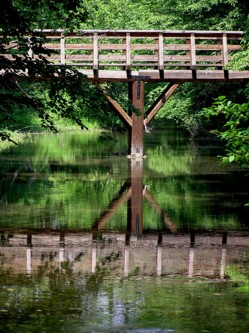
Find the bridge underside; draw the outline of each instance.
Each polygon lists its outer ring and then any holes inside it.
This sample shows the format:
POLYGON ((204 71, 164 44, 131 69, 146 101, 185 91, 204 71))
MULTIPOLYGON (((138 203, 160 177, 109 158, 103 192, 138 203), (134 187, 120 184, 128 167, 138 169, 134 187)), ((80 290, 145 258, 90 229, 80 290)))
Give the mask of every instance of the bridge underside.
POLYGON ((180 83, 174 82, 169 82, 166 86, 148 110, 144 111, 144 92, 145 82, 139 77, 135 78, 137 79, 128 83, 128 93, 129 99, 132 105, 132 110, 128 110, 128 112, 122 108, 120 104, 110 96, 99 82, 95 82, 95 83, 103 93, 114 110, 124 123, 128 129, 129 133, 129 141, 130 157, 138 159, 142 158, 144 154, 143 149, 143 138, 144 128, 146 128, 148 123, 152 120, 157 113, 166 102, 169 98, 180 85, 180 83))

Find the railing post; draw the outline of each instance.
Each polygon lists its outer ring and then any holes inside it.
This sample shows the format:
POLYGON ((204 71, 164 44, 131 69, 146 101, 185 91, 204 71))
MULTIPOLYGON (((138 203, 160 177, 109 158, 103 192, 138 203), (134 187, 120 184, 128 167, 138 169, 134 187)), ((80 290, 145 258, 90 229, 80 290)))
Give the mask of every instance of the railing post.
POLYGON ((125 52, 126 58, 126 64, 125 68, 126 70, 130 70, 131 68, 131 44, 130 33, 126 33, 126 54, 125 52))
POLYGON ((163 70, 164 68, 164 53, 163 38, 163 34, 161 33, 159 33, 158 42, 158 68, 159 70, 163 70))
POLYGON ((31 39, 32 37, 31 35, 28 39, 28 47, 29 45, 28 56, 32 59, 33 58, 33 54, 32 43, 31 39))
POLYGON ((98 50, 99 52, 98 47, 98 33, 94 33, 93 38, 93 70, 98 70, 98 50))
POLYGON ((222 38, 222 46, 223 62, 223 66, 225 66, 228 62, 228 56, 227 41, 227 37, 226 33, 223 33, 222 38))
POLYGON ((196 54, 195 41, 195 37, 194 33, 191 33, 190 38, 190 48, 191 62, 190 60, 191 69, 195 70, 196 66, 196 54))
POLYGON ((60 42, 61 58, 61 65, 65 65, 65 39, 64 32, 62 32, 61 35, 60 42))

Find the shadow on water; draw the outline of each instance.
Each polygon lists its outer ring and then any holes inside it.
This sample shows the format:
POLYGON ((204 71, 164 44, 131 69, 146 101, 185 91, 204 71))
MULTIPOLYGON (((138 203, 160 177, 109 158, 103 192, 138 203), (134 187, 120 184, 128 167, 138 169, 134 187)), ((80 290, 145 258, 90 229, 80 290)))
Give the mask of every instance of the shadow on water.
POLYGON ((246 171, 219 166, 215 157, 218 147, 203 148, 192 145, 181 133, 174 133, 174 139, 168 134, 156 132, 153 137, 148 138, 147 159, 139 160, 128 160, 123 155, 125 143, 121 137, 114 143, 96 146, 96 137, 69 135, 67 140, 62 136, 44 137, 15 151, 6 152, 1 155, 0 240, 0 312, 1 328, 5 332, 114 332, 130 333, 203 332, 249 332, 249 249, 248 210, 245 205, 248 199, 248 180, 245 176, 246 171))

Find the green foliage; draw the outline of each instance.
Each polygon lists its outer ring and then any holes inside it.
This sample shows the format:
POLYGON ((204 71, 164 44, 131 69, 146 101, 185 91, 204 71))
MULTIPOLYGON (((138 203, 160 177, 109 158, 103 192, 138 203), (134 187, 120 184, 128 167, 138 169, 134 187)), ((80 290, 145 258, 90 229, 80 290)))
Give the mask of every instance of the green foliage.
MULTIPOLYGON (((3 5, 0 21, 1 36, 0 39, 0 102, 0 122, 1 120, 0 130, 7 128, 13 130, 48 128, 54 131, 58 130, 56 124, 58 119, 63 118, 72 120, 82 128, 86 128, 82 120, 78 115, 78 109, 75 105, 76 100, 85 98, 87 102, 91 101, 91 97, 94 90, 89 84, 83 81, 83 77, 78 71, 72 70, 68 70, 62 67, 58 68, 49 64, 45 57, 48 52, 43 46, 45 40, 41 34, 31 32, 35 28, 67 28, 72 29, 77 27, 76 23, 85 19, 87 12, 84 4, 79 0, 69 1, 51 2, 47 0, 40 1, 38 5, 34 0, 23 1, 19 0, 7 0, 3 5), (5 57, 5 53, 13 40, 15 40, 20 56, 12 54, 12 59, 5 57), (28 55, 27 42, 23 36, 32 34, 31 40, 33 53, 38 56, 36 60, 31 60, 28 55), (27 71, 32 80, 25 80, 22 71, 27 71), (44 82, 38 83, 40 75, 45 78, 44 82)), ((0 138, 5 139, 10 138, 4 131, 0 138)))
POLYGON ((222 158, 223 163, 227 163, 236 162, 242 165, 249 166, 249 103, 237 104, 239 103, 234 103, 229 100, 224 96, 221 96, 216 99, 211 107, 203 110, 206 114, 206 117, 215 117, 223 121, 223 128, 213 130, 212 132, 216 134, 220 139, 225 141, 227 152, 226 156, 222 158))
POLYGON ((9 134, 8 131, 3 131, 1 132, 0 133, 0 140, 5 141, 9 141, 15 144, 17 143, 13 140, 12 140, 10 132, 9 134))

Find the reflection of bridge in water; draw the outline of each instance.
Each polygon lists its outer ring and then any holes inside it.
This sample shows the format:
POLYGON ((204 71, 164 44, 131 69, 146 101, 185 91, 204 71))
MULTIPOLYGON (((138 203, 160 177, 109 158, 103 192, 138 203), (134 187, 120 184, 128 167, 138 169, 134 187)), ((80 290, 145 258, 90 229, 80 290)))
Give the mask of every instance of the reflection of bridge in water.
POLYGON ((109 204, 105 211, 104 210, 96 220, 92 229, 95 233, 105 229, 105 225, 118 210, 121 205, 127 204, 127 233, 138 236, 143 233, 143 202, 145 198, 146 200, 159 216, 165 225, 165 227, 169 233, 174 233, 177 231, 177 227, 164 210, 160 206, 150 193, 146 185, 143 184, 143 159, 131 159, 130 170, 130 179, 127 180, 109 204))
POLYGON ((80 272, 84 274, 89 274, 101 271, 118 276, 136 275, 141 276, 151 275, 164 276, 186 276, 190 277, 201 276, 212 278, 226 279, 226 267, 246 261, 249 242, 249 237, 239 233, 190 234, 160 235, 146 234, 140 237, 117 233, 103 233, 96 238, 92 233, 51 233, 30 234, 16 233, 10 237, 5 233, 5 242, 2 237, 0 248, 0 263, 5 268, 12 267, 16 273, 31 273, 37 271, 38 267, 48 263, 63 268, 63 263, 67 262, 71 265, 74 272, 80 272))
POLYGON ((0 248, 0 264, 13 267, 16 272, 25 272, 32 273, 41 265, 49 262, 63 268, 63 262, 69 262, 75 271, 79 271, 83 273, 95 273, 99 268, 120 276, 126 276, 135 274, 142 275, 157 275, 202 276, 225 279, 225 268, 235 262, 246 260, 246 255, 249 244, 249 235, 236 232, 218 232, 208 233, 186 232, 179 230, 169 216, 159 205, 143 184, 143 160, 131 159, 130 178, 123 185, 119 191, 113 198, 107 207, 94 222, 91 230, 81 230, 73 231, 45 229, 38 230, 14 231, 6 229, 0 230, 1 235, 0 248), (145 198, 165 224, 165 231, 152 233, 148 230, 143 229, 143 202, 145 198), (106 227, 107 223, 120 207, 127 203, 127 230, 111 230, 106 227))

